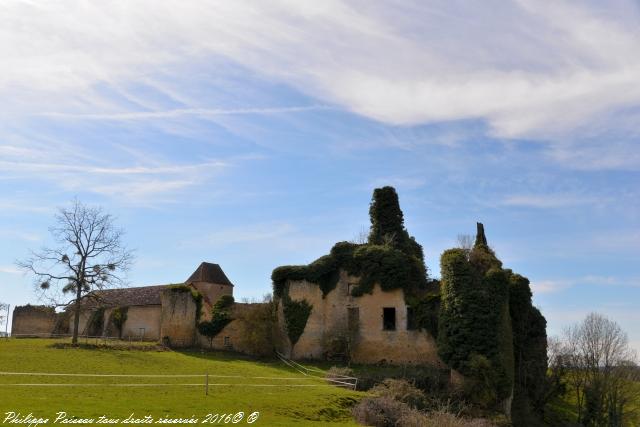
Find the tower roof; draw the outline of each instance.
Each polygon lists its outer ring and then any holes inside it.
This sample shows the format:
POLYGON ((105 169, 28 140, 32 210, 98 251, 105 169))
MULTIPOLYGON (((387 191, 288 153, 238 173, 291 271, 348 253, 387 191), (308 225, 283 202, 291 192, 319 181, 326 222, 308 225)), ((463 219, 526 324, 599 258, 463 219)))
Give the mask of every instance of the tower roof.
POLYGON ((185 283, 202 282, 210 283, 233 286, 233 285, 227 277, 219 265, 214 263, 202 262, 198 268, 194 272, 186 281, 185 283))

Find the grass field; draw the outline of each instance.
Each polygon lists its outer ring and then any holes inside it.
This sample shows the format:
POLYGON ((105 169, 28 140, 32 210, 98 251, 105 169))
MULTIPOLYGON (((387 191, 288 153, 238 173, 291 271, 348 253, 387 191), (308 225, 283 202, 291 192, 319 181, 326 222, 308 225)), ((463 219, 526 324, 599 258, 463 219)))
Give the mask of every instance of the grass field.
POLYGON ((56 348, 60 340, 38 339, 0 339, 0 371, 27 373, 32 372, 91 374, 200 375, 196 377, 118 377, 0 375, 0 425, 6 417, 5 412, 21 413, 23 417, 31 412, 35 417, 48 418, 51 425, 57 412, 64 411, 70 416, 96 419, 103 415, 121 422, 133 413, 136 418, 151 416, 156 421, 162 417, 177 418, 196 417, 201 424, 209 414, 235 414, 241 411, 246 415, 237 425, 246 425, 249 414, 259 411, 259 418, 252 424, 257 426, 356 425, 350 414, 350 408, 363 394, 327 385, 322 379, 306 377, 278 362, 257 362, 227 353, 215 353, 195 351, 158 351, 153 349, 73 348, 56 348), (256 387, 260 384, 304 384, 312 387, 256 387), (204 375, 209 372, 209 395, 205 395, 204 375), (66 384, 62 386, 44 385, 32 386, 18 385, 27 383, 52 384, 66 384), (171 384, 160 386, 140 386, 139 384, 171 384), (137 384, 136 386, 114 386, 114 384, 137 384), (217 386, 222 383, 235 385, 217 386))

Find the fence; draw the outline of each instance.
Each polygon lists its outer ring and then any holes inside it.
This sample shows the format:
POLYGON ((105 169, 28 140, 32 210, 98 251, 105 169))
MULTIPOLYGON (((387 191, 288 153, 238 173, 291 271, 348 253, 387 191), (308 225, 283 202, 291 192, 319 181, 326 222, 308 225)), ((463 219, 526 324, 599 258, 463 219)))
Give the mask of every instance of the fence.
POLYGON ((354 377, 331 373, 331 376, 326 376, 326 372, 315 368, 306 367, 292 360, 285 357, 282 353, 276 352, 277 357, 288 366, 300 373, 308 377, 322 379, 339 387, 349 388, 353 390, 357 389, 358 378, 354 377), (323 376, 319 376, 318 374, 323 374, 323 376))
MULTIPOLYGON (((97 344, 101 341, 105 343, 109 341, 142 342, 155 342, 158 340, 144 340, 142 335, 138 336, 133 336, 131 335, 126 337, 110 336, 99 336, 84 334, 78 334, 78 341, 80 342, 84 340, 85 343, 94 342, 97 344)), ((59 339, 72 338, 73 334, 62 334, 40 333, 33 333, 29 334, 9 334, 4 337, 7 338, 46 338, 59 339)))
POLYGON ((130 381, 125 383, 115 382, 86 382, 82 381, 66 382, 18 382, 0 383, 0 387, 169 387, 173 386, 186 387, 202 387, 206 395, 211 387, 256 387, 260 388, 277 387, 297 388, 302 387, 334 387, 330 384, 313 382, 321 377, 310 376, 304 377, 249 376, 235 375, 219 375, 206 373, 202 374, 98 374, 74 373, 26 372, 0 372, 0 377, 11 377, 72 378, 76 379, 81 378, 104 379, 110 380, 117 379, 126 379, 130 381), (130 382, 133 378, 142 379, 189 379, 196 382, 130 382), (242 380, 242 382, 228 382, 231 380, 242 380), (258 379, 258 382, 251 382, 258 379))

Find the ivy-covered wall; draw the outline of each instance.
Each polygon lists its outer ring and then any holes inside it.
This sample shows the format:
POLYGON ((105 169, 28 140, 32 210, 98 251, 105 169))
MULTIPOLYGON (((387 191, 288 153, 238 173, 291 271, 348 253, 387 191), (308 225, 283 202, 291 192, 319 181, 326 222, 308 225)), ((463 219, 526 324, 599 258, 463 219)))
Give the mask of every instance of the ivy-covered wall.
POLYGON ((488 245, 482 224, 478 224, 475 246, 471 249, 456 248, 445 251, 441 258, 441 309, 439 319, 438 350, 443 360, 468 378, 469 395, 478 403, 485 406, 505 404, 507 413, 513 412, 515 425, 530 425, 516 422, 523 411, 542 410, 536 402, 540 401, 546 374, 546 320, 531 303, 531 293, 527 279, 505 268, 488 245), (511 397, 515 400, 511 406, 511 397))

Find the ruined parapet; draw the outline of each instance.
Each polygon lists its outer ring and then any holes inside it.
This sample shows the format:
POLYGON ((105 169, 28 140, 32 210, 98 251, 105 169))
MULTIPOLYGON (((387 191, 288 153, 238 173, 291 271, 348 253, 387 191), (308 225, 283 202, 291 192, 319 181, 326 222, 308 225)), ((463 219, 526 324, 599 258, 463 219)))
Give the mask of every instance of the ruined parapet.
POLYGON ((52 334, 56 325, 57 316, 54 307, 42 306, 27 305, 15 307, 12 320, 12 336, 26 336, 24 335, 40 336, 52 334))
POLYGON ((161 294, 161 303, 162 307, 161 311, 160 334, 163 343, 167 344, 173 347, 190 347, 195 344, 196 332, 196 323, 198 307, 189 287, 185 286, 177 286, 175 287, 167 287, 161 294))

